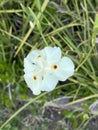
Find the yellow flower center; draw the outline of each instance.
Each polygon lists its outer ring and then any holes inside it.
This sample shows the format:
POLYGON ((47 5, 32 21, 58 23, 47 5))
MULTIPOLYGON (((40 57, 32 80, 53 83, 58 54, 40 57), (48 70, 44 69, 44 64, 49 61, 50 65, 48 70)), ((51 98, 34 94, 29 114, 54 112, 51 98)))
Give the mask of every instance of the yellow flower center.
POLYGON ((33 77, 34 80, 37 80, 37 76, 35 74, 33 77))
POLYGON ((53 69, 55 70, 59 67, 57 65, 53 65, 52 68, 53 69))

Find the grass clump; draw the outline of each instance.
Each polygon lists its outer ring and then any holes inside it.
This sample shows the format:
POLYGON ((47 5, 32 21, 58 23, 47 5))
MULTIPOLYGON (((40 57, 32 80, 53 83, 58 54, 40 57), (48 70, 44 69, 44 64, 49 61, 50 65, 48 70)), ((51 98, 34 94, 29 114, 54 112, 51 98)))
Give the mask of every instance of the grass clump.
MULTIPOLYGON (((45 102, 51 101, 59 97, 68 96, 72 96, 70 103, 68 101, 69 106, 78 102, 78 103, 85 102, 86 106, 81 114, 78 112, 71 111, 67 112, 68 119, 73 122, 71 126, 67 126, 73 129, 84 129, 87 123, 92 117, 88 110, 89 106, 93 101, 97 100, 98 94, 98 37, 97 39, 98 33, 98 16, 97 12, 98 8, 98 4, 97 0, 82 0, 81 2, 77 0, 67 0, 63 1, 57 0, 51 1, 47 0, 43 1, 37 0, 22 1, 20 0, 16 1, 12 0, 2 0, 0 3, 0 71, 0 94, 1 92, 0 98, 1 110, 6 109, 11 110, 11 114, 8 112, 7 118, 0 121, 1 126, 0 129, 6 128, 5 129, 11 129, 12 125, 11 121, 15 121, 14 118, 18 117, 16 122, 20 122, 18 115, 21 112, 26 108, 30 109, 31 105, 36 116, 41 116, 41 113, 36 113, 36 109, 41 112, 38 107, 36 108, 32 103, 36 102, 36 103, 40 102, 41 108, 45 102), (49 93, 44 93, 36 98, 27 87, 24 81, 23 74, 24 74, 23 69, 23 61, 25 56, 33 49, 41 49, 48 45, 51 46, 59 46, 62 50, 62 54, 70 57, 73 61, 75 65, 75 72, 74 76, 70 78, 64 83, 59 83, 55 90, 49 93), (24 102, 20 107, 18 103, 18 111, 17 108, 17 102, 20 102, 24 102), (77 120, 80 119, 79 124, 73 120, 77 120)), ((39 123, 43 129, 48 129, 45 125, 46 121, 42 121, 42 124, 39 123)), ((39 126, 34 126, 33 128, 29 126, 24 129, 39 129, 39 126)), ((19 126, 15 125, 15 130, 19 129, 20 125, 19 126)), ((67 114, 63 115, 65 120, 67 114)), ((67 129, 64 124, 64 130, 67 129)), ((34 113, 29 112, 32 116, 34 113)))

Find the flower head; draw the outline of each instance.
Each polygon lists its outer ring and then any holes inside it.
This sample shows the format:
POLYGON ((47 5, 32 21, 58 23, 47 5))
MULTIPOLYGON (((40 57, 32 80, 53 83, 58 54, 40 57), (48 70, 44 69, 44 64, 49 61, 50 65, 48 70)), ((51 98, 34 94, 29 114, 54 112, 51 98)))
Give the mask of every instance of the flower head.
POLYGON ((41 93, 41 91, 50 91, 54 89, 58 82, 59 81, 64 81, 68 78, 73 75, 74 71, 74 65, 71 59, 67 57, 61 57, 61 49, 58 47, 50 47, 48 46, 41 50, 35 50, 29 53, 25 59, 24 60, 24 69, 25 75, 24 73, 24 78, 28 86, 33 92, 34 95, 37 95, 41 93))

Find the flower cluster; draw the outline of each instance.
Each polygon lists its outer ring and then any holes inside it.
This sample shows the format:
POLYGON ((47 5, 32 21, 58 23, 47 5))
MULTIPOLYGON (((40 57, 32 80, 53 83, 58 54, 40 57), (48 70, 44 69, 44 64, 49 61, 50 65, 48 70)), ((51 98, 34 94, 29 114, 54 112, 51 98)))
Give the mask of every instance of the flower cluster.
POLYGON ((74 71, 74 65, 71 59, 67 57, 62 57, 61 59, 61 49, 58 47, 50 47, 48 46, 41 50, 34 50, 28 54, 26 58, 24 58, 24 69, 25 75, 24 73, 24 78, 28 86, 33 92, 34 95, 37 95, 41 93, 41 91, 50 91, 54 89, 58 82, 59 81, 64 81, 68 78, 73 75, 74 71))

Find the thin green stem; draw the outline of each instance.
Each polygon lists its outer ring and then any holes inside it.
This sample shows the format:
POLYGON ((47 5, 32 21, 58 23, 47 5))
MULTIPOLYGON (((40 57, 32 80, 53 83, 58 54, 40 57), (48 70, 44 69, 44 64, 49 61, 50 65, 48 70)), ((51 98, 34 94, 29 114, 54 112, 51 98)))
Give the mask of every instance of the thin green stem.
POLYGON ((98 94, 93 95, 89 96, 88 96, 81 99, 76 100, 65 105, 65 106, 69 106, 74 104, 82 102, 90 99, 98 97, 98 94))

